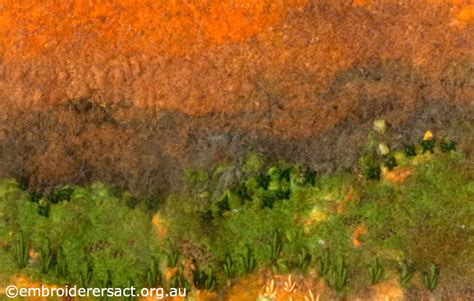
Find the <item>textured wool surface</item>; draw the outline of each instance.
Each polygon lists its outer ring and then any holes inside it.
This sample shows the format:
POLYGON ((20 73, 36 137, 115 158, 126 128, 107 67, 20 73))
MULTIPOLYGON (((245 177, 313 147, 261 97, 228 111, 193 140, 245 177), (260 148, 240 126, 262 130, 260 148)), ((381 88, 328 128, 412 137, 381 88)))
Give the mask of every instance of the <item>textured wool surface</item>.
POLYGON ((424 126, 442 129, 471 111, 473 99, 473 1, 346 1, 281 0, 277 1, 240 0, 236 1, 151 1, 147 0, 85 1, 20 1, 0 0, 0 149, 3 160, 0 166, 0 174, 25 177, 40 185, 54 185, 69 181, 78 182, 94 179, 103 179, 132 187, 166 182, 168 166, 203 164, 220 159, 233 158, 250 149, 269 151, 274 155, 306 160, 322 170, 337 163, 333 159, 353 161, 356 147, 363 142, 362 129, 375 118, 384 118, 400 133, 406 133, 415 120, 425 120, 424 126))

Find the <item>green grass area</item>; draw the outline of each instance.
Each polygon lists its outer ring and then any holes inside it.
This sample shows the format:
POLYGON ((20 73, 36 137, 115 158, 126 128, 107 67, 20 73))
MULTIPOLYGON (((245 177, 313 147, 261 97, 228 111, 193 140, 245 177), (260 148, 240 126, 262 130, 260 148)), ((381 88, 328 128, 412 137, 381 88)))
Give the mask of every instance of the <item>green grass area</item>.
MULTIPOLYGON (((130 279, 139 279, 148 266, 150 258, 158 253, 157 244, 153 237, 149 214, 142 210, 133 210, 126 206, 126 201, 113 195, 104 185, 97 184, 86 188, 75 187, 69 201, 62 201, 49 205, 47 217, 40 202, 33 202, 27 193, 19 189, 17 183, 11 180, 3 180, 0 185, 0 212, 2 216, 1 239, 8 244, 2 250, 2 257, 14 256, 16 246, 22 235, 31 248, 38 252, 52 250, 53 262, 47 271, 43 270, 43 258, 23 269, 22 273, 30 275, 35 279, 42 279, 53 283, 80 282, 81 272, 85 274, 89 265, 93 266, 93 283, 98 284, 106 278, 109 270, 111 272, 113 284, 119 286, 126 285, 130 279), (62 258, 67 267, 67 273, 58 273, 59 253, 63 254, 62 258)), ((18 268, 9 259, 2 275, 18 272, 18 268)))
POLYGON ((28 193, 14 180, 0 180, 0 259, 2 263, 1 283, 6 285, 10 276, 19 273, 50 283, 73 283, 89 286, 124 286, 177 285, 215 290, 230 285, 228 280, 265 268, 281 273, 306 273, 314 268, 333 290, 341 294, 358 292, 376 283, 398 278, 404 288, 412 286, 432 290, 441 285, 465 289, 474 278, 472 267, 474 259, 474 173, 468 162, 452 143, 421 143, 396 152, 379 146, 373 137, 362 154, 359 169, 352 172, 318 176, 314 171, 301 165, 292 165, 284 162, 268 165, 255 153, 238 166, 222 166, 210 171, 195 168, 187 173, 188 187, 164 200, 153 198, 140 199, 100 184, 85 187, 65 186, 45 196, 28 193), (151 221, 156 213, 166 229, 165 235, 159 235, 151 221), (404 169, 410 173, 404 181, 392 181, 388 175, 404 169), (185 275, 187 259, 193 261, 195 268, 191 277, 185 275), (176 266, 178 272, 168 280, 163 277, 169 269, 176 266), (36 261, 28 257, 28 248, 39 254, 36 261), (235 176, 222 186, 222 178, 227 179, 231 171, 235 176), (415 273, 423 281, 415 281, 415 273))

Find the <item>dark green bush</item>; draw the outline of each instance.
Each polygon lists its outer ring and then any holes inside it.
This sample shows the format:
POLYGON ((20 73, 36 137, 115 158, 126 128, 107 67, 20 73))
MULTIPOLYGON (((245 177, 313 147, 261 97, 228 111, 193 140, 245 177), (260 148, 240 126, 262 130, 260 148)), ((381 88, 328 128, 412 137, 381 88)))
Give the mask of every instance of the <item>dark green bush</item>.
POLYGON ((50 209, 50 205, 46 198, 41 198, 38 202, 38 213, 40 216, 49 217, 50 209))
POLYGON ((371 165, 373 166, 368 166, 366 170, 365 171, 365 175, 367 179, 372 180, 379 180, 381 176, 381 169, 379 165, 371 165))
POLYGON ((199 214, 200 217, 202 221, 207 223, 212 221, 214 219, 214 215, 212 210, 211 209, 207 209, 199 214))
POLYGON ((433 139, 429 139, 427 140, 422 140, 420 144, 421 144, 422 149, 422 153, 431 152, 429 153, 434 153, 435 144, 436 144, 435 140, 433 139))
POLYGON ((39 192, 34 191, 29 193, 29 198, 32 202, 37 203, 39 202, 42 197, 43 199, 43 194, 39 192))
POLYGON ((248 191, 248 189, 244 181, 235 188, 235 192, 238 197, 244 202, 247 201, 251 201, 252 199, 248 191))
POLYGON ((371 180, 379 180, 381 175, 381 172, 380 163, 377 159, 372 156, 368 155, 363 155, 365 156, 360 157, 358 162, 360 170, 362 171, 362 173, 366 179, 371 180))
POLYGON ((262 209, 267 208, 272 209, 276 200, 277 200, 275 196, 270 194, 264 194, 261 198, 261 207, 262 209))
POLYGON ((317 174, 314 170, 310 169, 308 169, 305 171, 304 178, 304 185, 307 185, 314 186, 316 182, 316 178, 317 174))
POLYGON ((387 158, 384 162, 384 166, 390 171, 394 169, 397 165, 397 162, 395 158, 394 157, 391 157, 387 158))
POLYGON ((413 157, 417 155, 416 150, 416 149, 415 145, 411 144, 409 145, 405 145, 404 148, 404 154, 408 157, 413 157))
POLYGON ((267 190, 270 182, 270 176, 265 174, 259 174, 256 179, 257 183, 257 187, 264 189, 262 190, 267 190))
POLYGON ((225 194, 216 204, 218 217, 219 216, 223 217, 222 216, 225 212, 230 211, 229 198, 227 194, 225 194))
POLYGON ((73 188, 68 186, 63 186, 65 187, 57 188, 50 193, 47 198, 50 203, 55 204, 56 204, 62 201, 70 201, 74 190, 73 188))
POLYGON ((443 152, 455 151, 456 149, 456 143, 454 141, 450 140, 443 140, 440 145, 440 148, 442 151, 443 152))

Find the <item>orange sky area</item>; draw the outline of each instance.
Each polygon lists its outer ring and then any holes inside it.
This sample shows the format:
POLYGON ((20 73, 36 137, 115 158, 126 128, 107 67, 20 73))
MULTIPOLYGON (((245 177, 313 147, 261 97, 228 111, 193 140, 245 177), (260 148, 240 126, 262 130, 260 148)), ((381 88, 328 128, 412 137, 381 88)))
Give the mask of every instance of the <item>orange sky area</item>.
MULTIPOLYGON (((187 1, 165 0, 116 0, 112 1, 96 0, 39 0, 0 0, 0 55, 6 57, 31 56, 48 53, 51 49, 65 47, 90 47, 106 49, 111 48, 123 54, 142 52, 182 54, 202 47, 244 40, 277 23, 287 10, 304 6, 307 0, 227 0, 217 1, 201 0, 187 1)), ((453 15, 459 22, 470 22, 474 15, 473 0, 429 0, 426 2, 449 2, 453 4, 453 15)), ((373 0, 354 0, 353 4, 370 7, 373 0)))
MULTIPOLYGON (((152 107, 182 111, 188 114, 201 114, 226 111, 268 111, 273 104, 249 101, 249 99, 272 99, 273 95, 287 95, 284 108, 289 112, 307 111, 305 105, 315 107, 311 82, 318 82, 318 89, 323 89, 337 71, 375 60, 389 60, 407 58, 416 66, 421 65, 430 68, 443 57, 450 58, 458 53, 462 55, 469 51, 469 35, 474 17, 474 0, 438 0, 402 1, 353 0, 352 4, 343 0, 310 1, 306 0, 205 0, 184 1, 162 0, 0 0, 0 97, 5 105, 42 108, 46 104, 55 104, 72 99, 87 98, 102 104, 129 101, 140 107, 152 107), (319 6, 314 16, 305 13, 312 6, 319 6), (440 5, 444 10, 434 9, 441 2, 449 5, 440 5), (407 14, 407 8, 413 8, 413 15, 407 14), (437 15, 441 20, 426 19, 437 15)), ((318 110, 324 115, 324 103, 318 103, 318 110)))
POLYGON ((42 1, 32 0, 0 0, 0 38, 1 44, 0 53, 8 58, 21 55, 32 56, 47 52, 53 48, 62 47, 77 47, 112 48, 116 51, 126 54, 138 51, 157 53, 165 52, 175 54, 180 54, 207 45, 215 45, 242 40, 252 36, 278 21, 287 9, 303 5, 305 0, 233 0, 215 1, 127 0, 106 1, 102 0, 46 0, 42 1), (80 39, 80 46, 73 42, 80 39))

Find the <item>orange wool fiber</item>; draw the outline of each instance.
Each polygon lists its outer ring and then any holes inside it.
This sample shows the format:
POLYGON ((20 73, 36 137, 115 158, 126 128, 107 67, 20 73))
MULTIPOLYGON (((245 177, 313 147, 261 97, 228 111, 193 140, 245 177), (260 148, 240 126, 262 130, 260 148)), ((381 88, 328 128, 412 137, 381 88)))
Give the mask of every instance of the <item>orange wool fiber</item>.
POLYGON ((464 23, 471 23, 474 18, 474 5, 470 5, 461 9, 458 15, 458 20, 464 23))
POLYGON ((361 239, 360 241, 361 236, 367 233, 367 228, 363 225, 359 225, 354 231, 352 237, 352 242, 353 246, 357 248, 361 246, 361 239))
POLYGON ((77 1, 71 0, 67 1, 47 0, 43 1, 29 0, 22 1, 8 0, 0 0, 0 52, 7 57, 20 55, 33 56, 60 47, 90 47, 115 50, 124 54, 147 50, 150 53, 184 54, 202 46, 238 41, 251 37, 279 20, 287 9, 302 5, 306 2, 298 0, 263 1, 259 0, 189 1, 148 0, 121 0, 109 1, 99 0, 77 1))
MULTIPOLYGON (((332 127, 346 116, 353 116, 355 108, 363 105, 359 92, 377 96, 369 99, 394 99, 394 106, 408 112, 416 107, 418 85, 414 84, 407 90, 399 88, 401 76, 385 81, 371 82, 354 72, 349 83, 342 86, 338 75, 365 68, 377 68, 394 64, 397 70, 429 75, 434 86, 424 90, 444 100, 444 73, 451 62, 470 59, 472 46, 469 5, 468 1, 429 0, 425 1, 319 0, 212 0, 177 1, 151 0, 61 0, 24 1, 0 0, 0 113, 16 109, 38 110, 82 99, 102 108, 114 110, 121 106, 130 106, 153 111, 168 110, 194 116, 201 116, 212 113, 253 114, 259 115, 257 123, 233 117, 225 121, 229 126, 274 133, 286 137, 307 137, 332 127)), ((71 168, 78 168, 60 149, 49 149, 71 168)), ((460 90, 454 98, 458 102, 469 102, 471 98, 466 88, 460 90)), ((394 122, 402 121, 406 114, 393 113, 394 122)), ((104 135, 110 136, 112 129, 103 127, 104 135)), ((176 144, 165 146, 175 153, 176 144)), ((53 174, 44 164, 45 174, 53 174)))

